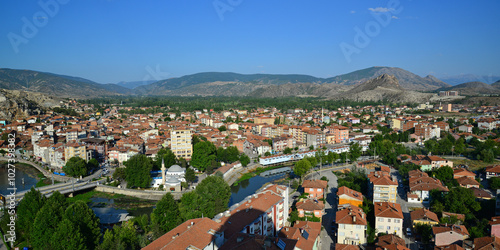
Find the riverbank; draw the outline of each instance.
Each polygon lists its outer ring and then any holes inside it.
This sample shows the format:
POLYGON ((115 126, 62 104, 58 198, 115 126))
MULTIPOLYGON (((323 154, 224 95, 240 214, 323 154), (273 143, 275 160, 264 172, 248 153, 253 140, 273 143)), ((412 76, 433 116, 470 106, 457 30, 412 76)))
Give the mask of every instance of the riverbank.
POLYGON ((133 216, 137 216, 146 213, 150 213, 153 209, 157 202, 158 201, 153 200, 141 199, 136 197, 128 196, 121 194, 111 194, 97 191, 93 190, 85 193, 78 194, 73 197, 67 198, 69 203, 73 203, 79 200, 83 201, 88 204, 92 208, 110 208, 120 210, 125 210, 133 216))
POLYGON ((266 171, 267 171, 284 167, 286 166, 273 166, 271 167, 265 167, 267 168, 258 167, 254 170, 243 174, 231 185, 235 186, 237 185, 241 182, 244 181, 261 174, 262 173, 266 171))

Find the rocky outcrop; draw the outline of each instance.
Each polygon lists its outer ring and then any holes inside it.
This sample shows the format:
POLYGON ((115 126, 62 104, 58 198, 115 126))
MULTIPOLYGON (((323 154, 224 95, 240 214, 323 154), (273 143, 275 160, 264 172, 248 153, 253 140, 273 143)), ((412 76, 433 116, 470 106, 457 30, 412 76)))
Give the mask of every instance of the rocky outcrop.
POLYGON ((415 103, 427 101, 433 96, 433 94, 423 93, 407 90, 401 87, 398 80, 394 75, 382 74, 380 76, 356 86, 348 91, 342 93, 338 93, 332 96, 329 96, 330 99, 338 100, 345 99, 357 101, 383 101, 383 100, 391 102, 408 103, 415 103))
POLYGON ((59 105, 59 101, 40 93, 30 92, 26 91, 10 90, 0 89, 0 119, 5 119, 9 120, 16 119, 23 119, 32 115, 42 114, 47 108, 55 107, 59 105))

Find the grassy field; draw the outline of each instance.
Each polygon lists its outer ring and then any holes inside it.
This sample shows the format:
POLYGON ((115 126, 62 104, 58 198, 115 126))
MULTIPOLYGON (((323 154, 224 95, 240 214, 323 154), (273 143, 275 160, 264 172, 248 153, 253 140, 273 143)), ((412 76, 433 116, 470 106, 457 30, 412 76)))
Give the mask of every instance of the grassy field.
POLYGON ((500 161, 496 161, 492 163, 486 163, 482 161, 466 159, 453 159, 449 158, 449 160, 453 161, 453 165, 455 166, 460 165, 460 164, 469 166, 469 167, 471 171, 477 171, 483 169, 488 166, 497 165, 495 164, 500 164, 500 161))

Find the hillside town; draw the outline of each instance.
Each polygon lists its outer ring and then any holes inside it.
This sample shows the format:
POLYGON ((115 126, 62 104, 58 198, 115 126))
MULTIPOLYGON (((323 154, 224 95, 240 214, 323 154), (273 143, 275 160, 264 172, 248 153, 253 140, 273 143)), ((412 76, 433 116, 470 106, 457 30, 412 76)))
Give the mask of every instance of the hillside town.
MULTIPOLYGON (((180 196, 197 188, 205 177, 218 175, 230 186, 245 174, 258 170, 274 171, 286 165, 292 169, 288 184, 267 184, 242 200, 216 211, 211 218, 208 214, 175 223, 141 247, 145 249, 430 249, 500 249, 500 205, 498 197, 500 186, 500 106, 470 106, 455 104, 421 104, 416 107, 377 105, 308 110, 299 108, 284 110, 269 108, 214 110, 209 108, 188 112, 169 107, 133 107, 120 104, 97 106, 67 100, 60 110, 13 121, 0 120, 0 152, 4 157, 9 150, 6 135, 15 133, 15 154, 17 158, 31 162, 54 174, 82 178, 99 169, 106 168, 107 179, 104 185, 113 185, 123 189, 132 187, 144 190, 155 190, 180 196), (154 162, 146 172, 146 183, 129 178, 132 168, 141 158, 154 162), (98 163, 82 172, 77 170, 77 161, 98 163), (70 109, 75 114, 63 114, 70 109)), ((125 225, 131 221, 119 221, 125 225)))

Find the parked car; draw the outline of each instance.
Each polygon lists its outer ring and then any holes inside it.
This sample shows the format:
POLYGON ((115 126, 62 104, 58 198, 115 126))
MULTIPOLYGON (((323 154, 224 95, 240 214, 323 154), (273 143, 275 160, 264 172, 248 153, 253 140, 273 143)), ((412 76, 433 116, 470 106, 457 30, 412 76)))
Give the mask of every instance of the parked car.
POLYGON ((412 233, 411 234, 411 229, 410 228, 406 228, 406 235, 409 237, 411 237, 412 233))

